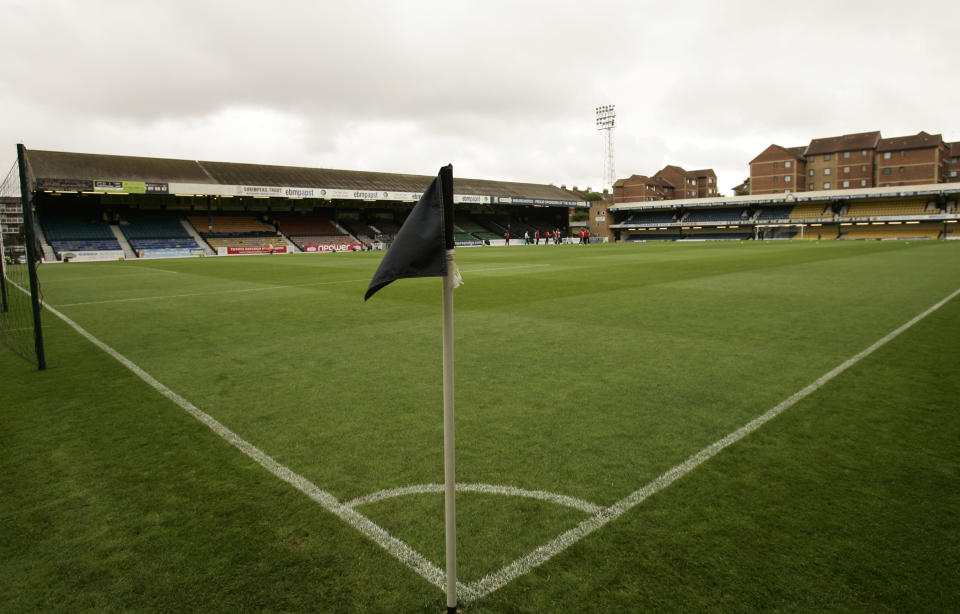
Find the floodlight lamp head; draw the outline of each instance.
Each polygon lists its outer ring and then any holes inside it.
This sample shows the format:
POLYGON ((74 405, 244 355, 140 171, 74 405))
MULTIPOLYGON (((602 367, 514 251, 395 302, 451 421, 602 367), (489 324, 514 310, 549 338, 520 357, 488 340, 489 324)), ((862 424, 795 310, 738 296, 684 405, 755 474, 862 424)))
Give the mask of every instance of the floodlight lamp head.
POLYGON ((598 130, 605 130, 615 127, 615 105, 604 105, 596 107, 596 125, 598 130))

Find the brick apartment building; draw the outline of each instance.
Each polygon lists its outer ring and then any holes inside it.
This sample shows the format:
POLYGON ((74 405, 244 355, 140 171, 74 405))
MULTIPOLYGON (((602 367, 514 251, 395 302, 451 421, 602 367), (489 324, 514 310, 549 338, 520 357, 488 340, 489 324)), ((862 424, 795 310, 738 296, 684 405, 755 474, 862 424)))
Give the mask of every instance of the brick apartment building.
POLYGON ((805 191, 874 187, 874 167, 877 146, 881 140, 881 132, 873 131, 811 140, 805 151, 806 170, 805 191))
POLYGON ((960 182, 960 142, 950 143, 950 151, 947 166, 947 171, 945 179, 946 182, 960 182))
POLYGON ((762 190, 753 193, 785 193, 803 191, 803 185, 806 175, 804 155, 805 146, 787 148, 773 144, 750 162, 750 176, 749 183, 751 190, 762 190))
POLYGON ((945 181, 948 171, 950 144, 945 143, 940 134, 934 135, 921 132, 913 136, 882 139, 877 148, 878 155, 876 167, 875 185, 881 187, 900 185, 918 185, 938 183, 945 181))
POLYGON ((945 143, 940 134, 932 135, 922 131, 916 135, 884 139, 878 131, 814 139, 805 147, 781 147, 773 144, 750 162, 750 194, 762 194, 928 184, 960 180, 960 165, 956 162, 960 151, 957 143, 945 143))
POLYGON ((689 171, 674 165, 667 165, 651 177, 643 175, 633 175, 615 182, 613 188, 613 203, 652 201, 712 197, 717 196, 717 178, 713 169, 704 169, 689 171))

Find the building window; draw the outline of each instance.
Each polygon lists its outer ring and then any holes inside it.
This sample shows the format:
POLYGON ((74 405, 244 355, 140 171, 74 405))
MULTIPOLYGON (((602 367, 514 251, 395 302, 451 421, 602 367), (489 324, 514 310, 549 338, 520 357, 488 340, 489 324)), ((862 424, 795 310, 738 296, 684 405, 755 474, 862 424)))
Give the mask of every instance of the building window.
POLYGON ((773 179, 773 183, 778 183, 779 181, 779 176, 774 176, 773 179))
POLYGON ((823 159, 825 160, 823 161, 830 161, 831 159, 831 154, 825 154, 823 159))
POLYGON ((862 172, 866 172, 867 170, 867 166, 865 165, 861 165, 860 167, 860 171, 862 172))
POLYGON ((814 169, 810 169, 808 172, 808 174, 811 178, 812 177, 816 174, 815 173, 814 169))
POLYGON ((785 176, 784 177, 784 182, 788 183, 791 182, 791 176, 789 175, 785 176))
POLYGON ((899 153, 901 158, 904 158, 905 156, 905 150, 900 150, 900 152, 899 153))
POLYGON ((884 152, 883 155, 883 159, 886 160, 892 159, 891 158, 892 154, 890 153, 892 152, 884 152))
POLYGON ((900 174, 905 172, 905 168, 901 166, 898 170, 900 174))
POLYGON ((862 187, 866 187, 867 185, 867 180, 863 179, 861 179, 860 182, 860 186, 862 187))
POLYGON ((813 183, 809 183, 808 185, 808 189, 809 191, 813 191, 815 189, 815 185, 813 183))
POLYGON ((885 175, 890 175, 891 173, 891 168, 885 168, 882 170, 882 174, 885 175))
POLYGON ((779 168, 779 162, 773 162, 773 168, 779 168))
POLYGON ((815 162, 816 157, 811 155, 808 159, 809 162, 811 163, 815 162))
POLYGON ((865 158, 868 156, 868 151, 866 150, 861 150, 861 156, 865 158))
POLYGON ((850 182, 847 180, 846 180, 842 182, 842 186, 845 188, 849 188, 850 186, 850 182))
POLYGON ((787 194, 791 193, 791 190, 790 189, 786 189, 785 188, 784 193, 787 194))
POLYGON ((824 182, 823 187, 824 190, 829 190, 831 187, 831 183, 829 182, 824 182))
POLYGON ((850 168, 851 167, 847 166, 843 168, 843 171, 845 174, 849 174, 850 172, 850 168))
POLYGON ((950 171, 949 176, 952 177, 957 177, 958 175, 956 170, 952 170, 954 171, 950 171))
POLYGON ((788 161, 790 160, 784 162, 784 167, 787 168, 791 168, 792 166, 792 161, 788 161))
POLYGON ((823 171, 823 175, 827 176, 831 174, 831 169, 829 168, 824 168, 823 171))
POLYGON ((845 152, 843 152, 843 158, 845 159, 849 159, 851 156, 851 152, 847 151, 845 152))

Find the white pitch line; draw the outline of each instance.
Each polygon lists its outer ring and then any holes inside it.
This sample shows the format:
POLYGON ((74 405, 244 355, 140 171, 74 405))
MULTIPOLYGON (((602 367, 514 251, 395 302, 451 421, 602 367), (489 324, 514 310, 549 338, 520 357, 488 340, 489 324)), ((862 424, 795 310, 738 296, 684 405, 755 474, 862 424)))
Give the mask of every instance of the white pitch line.
MULTIPOLYGON (((89 341, 115 359, 145 382, 209 428, 219 436, 280 479, 297 489, 377 544, 429 582, 442 590, 447 586, 445 572, 401 540, 391 535, 381 527, 343 503, 331 494, 319 488, 311 482, 278 462, 154 378, 134 363, 81 327, 75 322, 51 306, 44 305, 51 313, 62 320, 89 341)), ((473 594, 470 588, 458 582, 458 591, 467 598, 472 598, 473 594)))
MULTIPOLYGON (((456 491, 511 496, 517 496, 536 499, 576 509, 589 514, 599 513, 604 507, 580 499, 539 490, 528 490, 508 486, 477 483, 456 483, 456 491)), ((444 492, 444 484, 431 483, 384 490, 347 501, 344 505, 351 508, 401 496, 444 492)))
MULTIPOLYGON (((940 308, 960 293, 959 288, 945 298, 755 419, 698 452, 638 490, 580 523, 575 527, 503 568, 468 585, 457 581, 458 593, 465 603, 484 597, 534 569, 606 524, 618 518, 654 494, 663 489, 791 407, 940 308)), ((293 486, 382 547, 393 556, 440 589, 445 590, 445 572, 400 540, 331 495, 279 463, 171 390, 57 310, 45 304, 46 308, 90 341, 120 362, 139 377, 276 476, 293 486)), ((25 293, 19 285, 13 284, 25 293)), ((359 505, 354 498, 353 505, 359 505)))
POLYGON ((480 598, 497 590, 518 577, 527 573, 603 526, 621 516, 651 496, 667 487, 731 445, 739 441, 794 405, 940 308, 960 293, 959 288, 945 298, 885 336, 864 350, 842 363, 765 413, 698 452, 641 488, 545 544, 501 569, 467 586, 476 598, 480 598))
POLYGON ((301 284, 285 285, 263 286, 258 287, 207 292, 190 293, 171 295, 158 295, 143 297, 137 297, 72 303, 56 305, 58 307, 67 307, 102 304, 145 301, 175 298, 184 298, 202 296, 209 296, 234 293, 254 292, 293 288, 322 285, 332 285, 365 281, 370 281, 365 278, 363 279, 358 279, 322 282, 313 282, 301 284))

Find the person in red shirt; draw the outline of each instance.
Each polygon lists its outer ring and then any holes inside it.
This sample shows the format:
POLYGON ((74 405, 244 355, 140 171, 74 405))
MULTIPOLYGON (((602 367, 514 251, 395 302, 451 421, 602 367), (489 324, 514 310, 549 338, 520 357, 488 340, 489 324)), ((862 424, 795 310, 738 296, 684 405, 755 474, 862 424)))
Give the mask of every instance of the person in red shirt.
POLYGON ((540 236, 540 232, 541 231, 537 230, 535 232, 535 244, 538 245, 539 245, 540 236))
POLYGON ((505 241, 505 245, 508 246, 510 245, 510 233, 508 232, 507 231, 504 235, 505 241))

